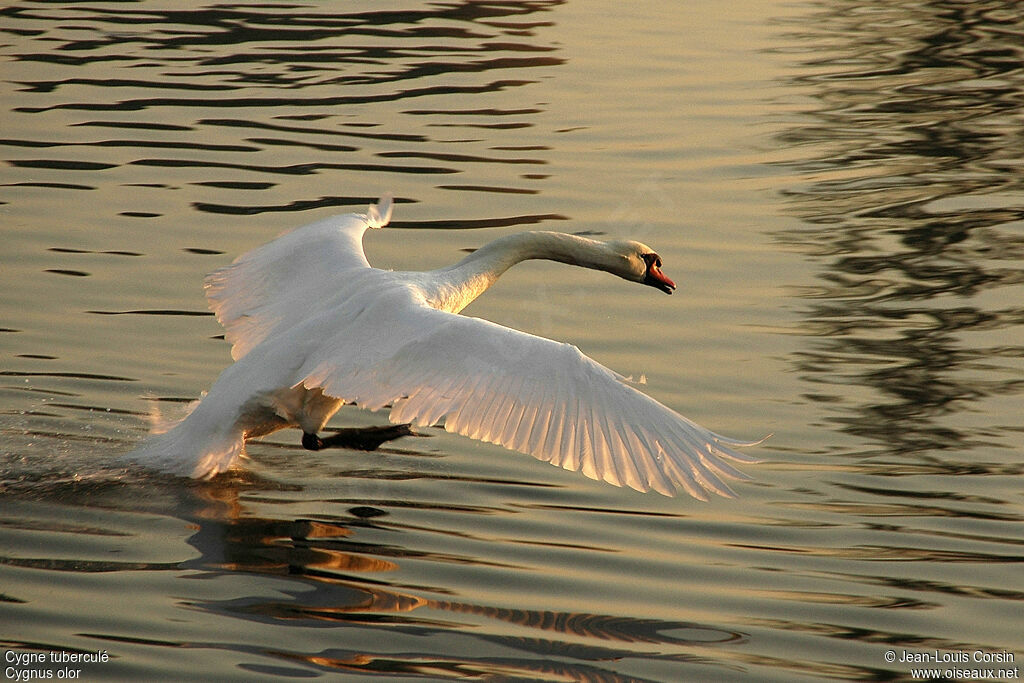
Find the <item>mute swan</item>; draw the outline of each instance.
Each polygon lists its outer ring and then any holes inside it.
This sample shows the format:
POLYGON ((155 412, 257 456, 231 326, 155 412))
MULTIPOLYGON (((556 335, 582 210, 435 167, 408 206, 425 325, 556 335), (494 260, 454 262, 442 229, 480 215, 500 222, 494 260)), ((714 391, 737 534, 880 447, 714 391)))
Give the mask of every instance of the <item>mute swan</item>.
POLYGON ((393 207, 387 196, 366 213, 335 216, 296 229, 244 255, 205 278, 206 296, 231 345, 235 363, 227 368, 184 420, 162 434, 155 434, 130 456, 139 462, 169 472, 201 478, 214 476, 240 461, 245 440, 291 426, 303 429, 302 445, 312 450, 336 445, 372 449, 387 440, 411 433, 408 423, 429 427, 443 418, 445 430, 507 447, 614 485, 672 495, 679 489, 705 501, 707 492, 733 496, 724 478, 750 479, 726 461, 758 462, 730 447, 755 445, 717 436, 636 390, 622 377, 583 355, 576 347, 457 314, 515 264, 526 259, 547 259, 604 271, 672 293, 676 285, 660 271, 662 260, 651 248, 634 241, 601 242, 568 234, 536 231, 510 235, 491 242, 449 267, 427 272, 391 272, 370 267, 361 248, 364 231, 387 225, 393 207), (390 420, 398 426, 346 431, 322 439, 316 435, 346 401, 374 411, 390 405, 390 420))

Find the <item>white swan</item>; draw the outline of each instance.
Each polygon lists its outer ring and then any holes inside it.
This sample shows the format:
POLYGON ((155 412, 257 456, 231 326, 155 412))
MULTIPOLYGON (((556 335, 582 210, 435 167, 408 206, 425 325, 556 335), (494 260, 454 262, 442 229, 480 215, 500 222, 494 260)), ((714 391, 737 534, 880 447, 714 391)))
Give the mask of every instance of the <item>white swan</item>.
POLYGON ((407 424, 388 428, 320 439, 316 434, 346 401, 374 411, 390 405, 390 421, 429 427, 443 419, 445 430, 501 445, 615 485, 672 495, 680 488, 702 501, 708 492, 733 496, 724 478, 750 479, 726 461, 758 462, 729 448, 752 445, 715 435, 636 390, 624 378, 587 357, 575 347, 457 314, 511 266, 526 259, 548 259, 600 270, 671 293, 676 285, 660 271, 661 259, 651 248, 634 241, 603 242, 554 232, 527 232, 496 239, 450 267, 428 272, 394 272, 371 268, 361 247, 364 231, 388 224, 392 207, 388 196, 366 213, 336 216, 301 227, 241 257, 205 278, 206 297, 226 333, 235 360, 185 419, 166 432, 154 435, 130 456, 152 467, 197 478, 210 477, 234 465, 243 455, 244 440, 288 427, 300 427, 306 448, 344 445, 372 449, 386 440, 410 433, 407 424))

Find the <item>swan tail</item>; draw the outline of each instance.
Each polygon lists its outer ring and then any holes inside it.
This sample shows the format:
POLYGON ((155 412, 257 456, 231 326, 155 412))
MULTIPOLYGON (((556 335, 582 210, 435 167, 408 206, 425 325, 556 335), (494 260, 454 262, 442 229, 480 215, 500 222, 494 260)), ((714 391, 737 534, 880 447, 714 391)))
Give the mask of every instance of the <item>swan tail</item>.
MULTIPOLYGON (((170 424, 158 417, 149 436, 138 448, 123 456, 123 460, 166 473, 200 479, 207 479, 229 469, 244 457, 244 432, 233 427, 227 429, 220 426, 213 428, 193 412, 182 420, 170 424)), ((194 409, 199 401, 190 406, 194 409)))

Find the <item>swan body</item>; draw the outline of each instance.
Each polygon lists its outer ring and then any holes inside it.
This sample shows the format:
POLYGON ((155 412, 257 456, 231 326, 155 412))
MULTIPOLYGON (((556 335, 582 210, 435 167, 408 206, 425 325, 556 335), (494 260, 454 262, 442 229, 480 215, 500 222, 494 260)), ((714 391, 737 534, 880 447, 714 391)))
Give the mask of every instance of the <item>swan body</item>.
POLYGON ((235 465, 244 454, 244 441, 288 427, 301 428, 305 446, 345 402, 375 411, 390 405, 390 421, 430 427, 443 419, 445 430, 501 445, 612 484, 671 495, 680 489, 701 500, 708 492, 733 496, 725 478, 749 479, 728 461, 758 462, 732 449, 757 443, 734 441, 706 430, 630 386, 624 378, 583 355, 576 347, 457 314, 511 266, 526 259, 548 259, 601 270, 672 293, 674 283, 660 271, 661 260, 652 249, 635 241, 603 242, 557 232, 527 232, 496 239, 450 267, 428 272, 394 272, 371 268, 362 250, 363 232, 386 225, 391 215, 391 198, 386 198, 365 213, 336 216, 301 227, 246 254, 205 278, 206 296, 230 343, 234 360, 186 418, 165 432, 151 436, 132 456, 136 461, 170 472, 199 478, 210 477, 235 465))

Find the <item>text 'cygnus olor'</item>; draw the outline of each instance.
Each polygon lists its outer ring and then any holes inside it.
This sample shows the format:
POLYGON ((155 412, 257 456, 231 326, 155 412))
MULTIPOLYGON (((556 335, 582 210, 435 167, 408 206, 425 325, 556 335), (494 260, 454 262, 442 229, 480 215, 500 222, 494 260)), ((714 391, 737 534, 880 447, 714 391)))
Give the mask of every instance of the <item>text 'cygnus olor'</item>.
POLYGON ((727 461, 758 462, 732 448, 756 444, 727 439, 697 425, 630 386, 625 379, 582 354, 576 347, 457 314, 514 264, 527 259, 547 259, 600 270, 671 293, 676 285, 661 272, 661 259, 651 248, 634 241, 602 242, 567 234, 537 231, 511 235, 493 241, 449 267, 429 272, 394 272, 371 268, 361 246, 365 230, 387 225, 393 208, 388 197, 362 214, 339 215, 306 225, 246 254, 205 278, 206 297, 226 333, 234 360, 187 417, 166 432, 154 435, 131 456, 136 461, 170 472, 202 478, 224 471, 242 457, 245 440, 289 427, 301 428, 306 449, 340 446, 369 449, 410 432, 407 423, 430 427, 443 419, 445 430, 501 445, 615 485, 672 495, 680 488, 702 500, 708 491, 731 497, 725 478, 749 479, 727 461), (391 405, 389 419, 399 426, 344 431, 322 439, 317 434, 344 402, 374 410, 391 405))

